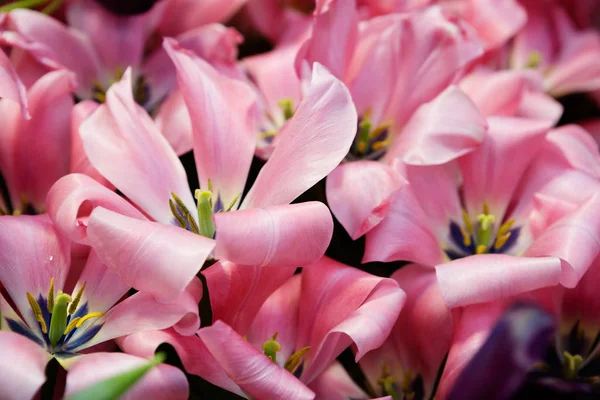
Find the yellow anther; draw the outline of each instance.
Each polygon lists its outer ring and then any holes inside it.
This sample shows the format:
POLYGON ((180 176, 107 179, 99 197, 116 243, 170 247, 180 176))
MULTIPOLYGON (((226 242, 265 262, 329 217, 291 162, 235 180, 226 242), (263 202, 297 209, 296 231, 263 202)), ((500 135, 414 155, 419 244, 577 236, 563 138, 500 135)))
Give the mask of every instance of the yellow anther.
POLYGON ((535 50, 531 52, 530 53, 527 60, 527 61, 525 65, 526 68, 537 68, 542 62, 543 58, 542 53, 536 50, 535 50))
POLYGON ((84 282, 80 289, 78 291, 74 299, 70 304, 68 309, 68 313, 71 315, 74 314, 77 308, 82 296, 84 290, 86 286, 86 282, 84 282))
POLYGON ((76 327, 79 328, 83 325, 83 323, 92 318, 99 318, 103 316, 105 314, 101 312, 91 312, 93 313, 89 313, 82 317, 80 319, 76 324, 76 327))
POLYGON ((462 226, 459 226, 461 233, 463 237, 463 244, 468 247, 471 245, 471 238, 469 234, 465 230, 462 226))
POLYGON ((392 123, 388 122, 386 122, 381 124, 372 130, 369 135, 369 139, 372 140, 376 139, 381 133, 392 126, 392 123))
POLYGON ((379 150, 386 147, 390 144, 390 140, 389 139, 385 139, 387 140, 378 141, 372 144, 372 149, 375 151, 379 150))
POLYGON ((478 245, 476 249, 476 254, 482 254, 486 252, 487 248, 487 246, 483 245, 478 245))
POLYGON ((276 131, 272 130, 268 130, 270 131, 265 131, 260 133, 258 136, 258 138, 262 140, 266 139, 270 137, 275 137, 276 135, 276 131))
POLYGON ((494 245, 494 249, 497 250, 498 250, 503 247, 507 240, 510 238, 511 234, 512 233, 508 232, 500 236, 497 237, 494 245))
POLYGON ((288 371, 292 373, 294 373, 300 364, 302 360, 302 357, 310 350, 310 346, 308 346, 301 349, 290 356, 289 357, 284 364, 284 368, 288 371))
POLYGON ((213 192, 213 188, 212 181, 209 179, 207 179, 207 184, 208 190, 209 192, 213 192))
POLYGON ((239 192, 230 203, 228 207, 224 210, 227 212, 231 211, 235 205, 240 196, 239 192))
POLYGON ((50 281, 50 286, 48 294, 47 307, 48 310, 51 314, 53 311, 55 298, 54 300, 54 277, 52 277, 50 281))
POLYGON ((367 146, 365 142, 359 142, 357 145, 357 149, 359 153, 363 153, 367 150, 366 149, 367 146))
POLYGON ((468 213, 464 210, 462 212, 462 216, 464 224, 469 234, 473 234, 474 230, 473 231, 473 226, 470 220, 468 213))
POLYGON ((70 322, 64 331, 64 335, 68 334, 69 332, 75 328, 78 322, 78 321, 82 318, 78 317, 70 321, 70 322))
POLYGON ((489 210, 489 206, 487 202, 484 202, 483 205, 483 213, 484 215, 488 215, 490 214, 489 210))
POLYGON ((28 301, 33 312, 35 318, 40 324, 43 333, 46 334, 47 332, 47 327, 40 307, 38 303, 34 297, 28 292, 26 293, 28 301))
POLYGON ((508 232, 512 227, 515 221, 514 218, 512 218, 508 220, 503 224, 501 225, 497 233, 497 236, 502 236, 508 232))

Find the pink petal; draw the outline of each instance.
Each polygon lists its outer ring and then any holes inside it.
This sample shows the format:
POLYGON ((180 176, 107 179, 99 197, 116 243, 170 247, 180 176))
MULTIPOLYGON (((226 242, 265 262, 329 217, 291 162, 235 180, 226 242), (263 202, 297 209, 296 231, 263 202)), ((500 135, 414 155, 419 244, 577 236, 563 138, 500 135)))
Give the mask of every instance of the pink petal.
MULTIPOLYGON (((134 369, 147 363, 146 359, 122 353, 94 353, 78 356, 75 360, 69 361, 65 393, 65 397, 71 396, 84 389, 103 380, 134 369)), ((124 400, 145 399, 151 398, 159 400, 176 399, 187 399, 189 394, 188 383, 184 373, 177 368, 166 364, 160 364, 154 367, 120 398, 124 400)))
POLYGON ((212 265, 203 273, 206 278, 214 320, 221 320, 242 334, 247 333, 260 308, 270 295, 292 277, 296 268, 267 268, 239 265, 223 260, 212 265))
POLYGON ((195 276, 214 247, 214 241, 192 233, 179 227, 131 218, 100 207, 95 209, 90 216, 88 227, 88 241, 99 257, 108 267, 115 270, 126 283, 141 291, 152 293, 161 301, 175 300, 195 276))
MULTIPOLYGON (((191 293, 185 292, 177 299, 169 303, 161 303, 150 293, 138 292, 112 308, 100 319, 95 322, 96 326, 102 323, 102 327, 96 336, 82 346, 72 350, 77 351, 110 340, 139 332, 160 330, 172 327, 180 334, 192 335, 199 329, 198 305, 191 293)), ((78 336, 74 335, 72 340, 76 340, 78 336)))
POLYGON ((419 108, 409 121, 400 135, 391 146, 386 156, 387 160, 400 156, 405 163, 415 165, 436 165, 448 162, 472 151, 482 142, 487 126, 485 118, 470 99, 456 87, 451 86, 430 102, 419 108))
POLYGON ((314 380, 310 386, 316 395, 315 399, 320 400, 346 400, 355 398, 358 399, 360 398, 367 399, 368 395, 354 382, 340 363, 336 361, 314 380))
POLYGON ((322 373, 344 349, 354 343, 357 352, 356 360, 361 359, 364 354, 379 347, 388 336, 405 301, 405 294, 392 279, 376 277, 327 258, 323 259, 304 269, 302 273, 302 301, 300 306, 297 348, 312 347, 306 356, 307 364, 301 377, 303 382, 309 383, 322 373))
POLYGON ((562 324, 571 327, 578 321, 582 324, 586 331, 590 328, 593 333, 599 324, 598 311, 600 309, 599 296, 597 296, 597 283, 599 278, 600 268, 600 258, 596 258, 575 288, 564 291, 564 295, 560 315, 562 324))
POLYGON ((100 75, 99 62, 86 38, 79 33, 71 30, 57 20, 41 13, 25 9, 17 9, 8 14, 6 20, 8 31, 2 34, 3 41, 12 46, 24 49, 41 63, 52 69, 65 68, 76 73, 78 84, 78 93, 85 93, 88 98, 93 83, 100 75))
POLYGON ((16 122, 11 133, 12 137, 3 139, 6 146, 3 151, 9 153, 4 155, 7 165, 3 171, 14 208, 20 210, 23 196, 38 212, 43 212, 46 194, 55 181, 69 172, 70 125, 69 118, 73 105, 74 75, 64 70, 47 73, 29 89, 27 95, 32 119, 23 120, 15 104, 10 112, 16 117, 16 122))
POLYGON ((355 0, 333 0, 328 2, 327 6, 317 9, 312 29, 311 38, 303 44, 302 48, 299 52, 297 62, 297 69, 301 71, 310 68, 316 62, 322 64, 336 77, 343 80, 352 57, 358 36, 358 17, 355 0))
POLYGON ((363 262, 380 261, 388 262, 398 260, 405 260, 429 266, 437 265, 444 257, 438 241, 429 226, 428 219, 409 185, 404 185, 391 196, 388 214, 382 222, 367 233, 363 262))
POLYGON ((495 215, 498 220, 502 220, 505 210, 522 175, 544 143, 545 137, 551 125, 550 121, 518 118, 500 117, 488 117, 489 129, 488 134, 479 148, 471 153, 459 159, 464 181, 463 186, 464 195, 467 211, 472 215, 477 215, 482 208, 484 202, 488 203, 491 213, 495 215), (527 148, 526 152, 521 150, 527 148))
POLYGON ((0 218, 0 281, 26 322, 31 326, 37 325, 27 299, 26 293, 31 293, 36 299, 39 294, 47 295, 51 280, 54 276, 56 289, 62 289, 69 270, 70 258, 70 247, 68 242, 61 237, 45 214, 39 216, 4 216, 0 218))
POLYGON ((220 365, 213 357, 202 341, 195 336, 182 336, 169 329, 170 330, 158 331, 142 332, 125 337, 118 340, 119 346, 122 350, 130 354, 142 357, 149 358, 153 356, 157 348, 163 343, 167 343, 174 347, 183 364, 185 369, 188 373, 197 375, 202 377, 211 383, 230 391, 240 396, 245 396, 244 392, 240 388, 225 372, 220 365))
POLYGON ((449 307, 455 307, 492 301, 502 299, 522 293, 546 287, 557 285, 562 278, 561 267, 561 260, 556 257, 516 257, 498 254, 481 254, 467 257, 436 266, 436 272, 443 296, 449 307))
POLYGON ((80 133, 87 156, 94 167, 113 184, 137 205, 156 220, 166 224, 172 223, 173 217, 169 207, 169 200, 172 192, 180 197, 190 210, 196 209, 195 203, 190 192, 185 171, 174 151, 156 127, 147 113, 134 102, 132 91, 131 69, 125 72, 122 80, 111 87, 107 94, 107 102, 103 105, 81 125, 80 133))
POLYGON ((278 133, 276 147, 266 164, 261 170, 254 184, 242 203, 241 208, 263 207, 289 203, 332 171, 346 156, 356 133, 357 119, 356 111, 347 88, 322 66, 316 63, 313 68, 312 77, 308 90, 294 115, 278 133))
POLYGON ((247 0, 205 0, 200 3, 195 0, 168 0, 165 15, 164 13, 159 30, 164 36, 173 36, 190 30, 197 27, 215 22, 223 22, 229 19, 247 0))
POLYGON ((48 215, 61 232, 75 242, 87 244, 87 225, 83 219, 91 212, 92 208, 100 206, 130 217, 141 219, 146 219, 143 214, 124 199, 91 178, 80 174, 70 174, 58 180, 49 191, 46 201, 48 215))
POLYGON ((21 113, 24 118, 29 119, 30 117, 28 102, 27 98, 26 89, 16 72, 10 60, 3 51, 0 51, 0 97, 12 100, 21 106, 21 113))
POLYGON ((210 327, 200 329, 197 334, 215 360, 219 363, 226 374, 249 396, 268 399, 274 398, 313 399, 315 394, 290 373, 273 362, 224 323, 218 321, 210 327))
POLYGON ((30 340, 18 334, 12 332, 0 331, 0 350, 3 355, 3 362, 0 367, 0 397, 7 399, 32 399, 46 380, 45 371, 46 365, 51 358, 50 354, 37 344, 30 340))
POLYGON ((595 177, 600 177, 600 161, 599 148, 597 143, 589 133, 577 125, 567 125, 551 130, 547 136, 547 142, 552 146, 558 149, 560 155, 570 167, 588 174, 595 177))
POLYGON ((194 154, 201 188, 208 189, 208 179, 225 208, 243 191, 255 147, 257 129, 256 124, 256 98, 249 86, 220 74, 205 62, 198 58, 192 58, 191 53, 184 50, 173 40, 165 40, 164 46, 176 66, 179 88, 184 98, 190 115, 193 132, 194 154))
POLYGON ((226 259, 238 264, 254 266, 275 266, 284 267, 301 266, 314 262, 325 253, 333 232, 333 223, 329 209, 321 202, 307 202, 298 204, 249 209, 215 214, 216 236, 215 257, 226 259))
POLYGON ((586 202, 578 206, 576 210, 566 217, 555 222, 545 230, 525 252, 526 256, 535 257, 548 256, 561 258, 563 271, 559 280, 562 285, 569 288, 575 287, 581 278, 600 253, 600 196, 595 195, 586 202))
POLYGON ((341 164, 328 176, 326 185, 327 201, 334 215, 354 240, 365 234, 385 218, 390 204, 389 198, 393 191, 401 185, 401 178, 392 168, 382 163, 371 161, 360 161, 341 164))
POLYGON ((296 338, 298 326, 298 314, 300 301, 301 287, 301 278, 298 274, 286 282, 266 300, 258 312, 255 316, 252 326, 247 336, 247 341, 260 350, 263 344, 277 333, 277 341, 280 345, 281 349, 277 354, 277 364, 282 367, 288 358, 296 351, 301 350, 296 345, 296 338))
POLYGON ((165 137, 177 155, 182 155, 192 150, 193 146, 192 126, 189 113, 185 105, 184 99, 181 93, 178 89, 173 89, 166 99, 162 102, 155 118, 155 122, 158 129, 165 137))

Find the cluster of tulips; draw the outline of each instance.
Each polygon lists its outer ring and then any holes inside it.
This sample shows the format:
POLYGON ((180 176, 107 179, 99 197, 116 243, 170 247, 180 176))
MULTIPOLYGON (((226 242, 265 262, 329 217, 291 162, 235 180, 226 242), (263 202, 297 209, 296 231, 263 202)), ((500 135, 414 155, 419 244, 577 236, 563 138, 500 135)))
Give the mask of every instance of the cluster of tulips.
POLYGON ((600 5, 596 0, 158 0, 152 1, 62 0, 11 0, 0 5, 0 399, 207 399, 430 400, 560 398, 594 399, 600 396, 600 103, 600 5))

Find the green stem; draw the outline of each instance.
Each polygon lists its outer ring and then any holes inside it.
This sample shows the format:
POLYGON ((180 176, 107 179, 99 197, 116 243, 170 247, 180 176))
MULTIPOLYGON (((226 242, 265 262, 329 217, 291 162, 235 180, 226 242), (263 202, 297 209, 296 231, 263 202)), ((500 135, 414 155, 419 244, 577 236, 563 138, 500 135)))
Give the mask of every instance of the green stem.
POLYGON ((20 8, 31 8, 35 7, 40 6, 47 3, 50 0, 21 0, 23 1, 19 1, 5 5, 1 7, 0 8, 0 12, 7 12, 20 8))
POLYGON ((54 0, 42 10, 42 14, 43 13, 47 15, 52 15, 62 4, 64 0, 54 0))

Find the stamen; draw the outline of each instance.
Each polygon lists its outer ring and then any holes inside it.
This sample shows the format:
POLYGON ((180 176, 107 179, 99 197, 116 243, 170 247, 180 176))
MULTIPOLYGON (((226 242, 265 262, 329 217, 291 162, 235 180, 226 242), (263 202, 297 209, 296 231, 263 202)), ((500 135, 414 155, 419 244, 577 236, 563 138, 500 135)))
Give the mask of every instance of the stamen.
POLYGON ((301 363, 303 355, 304 356, 310 349, 310 345, 299 350, 290 356, 286 361, 284 365, 284 368, 288 371, 293 374, 301 363))
POLYGON ((506 242, 510 237, 511 236, 511 232, 508 232, 501 236, 499 236, 497 237, 494 245, 494 249, 497 250, 498 250, 503 247, 506 242))
POLYGON ((56 299, 50 323, 49 338, 50 342, 53 347, 60 341, 67 326, 67 306, 72 300, 70 295, 59 292, 56 299))
POLYGON ((213 212, 212 203, 212 193, 209 191, 203 191, 198 188, 195 192, 195 197, 198 202, 198 206, 199 234, 206 237, 211 239, 214 238, 215 231, 215 227, 214 222, 212 216, 213 212))
POLYGON ((386 122, 381 124, 372 130, 369 135, 369 139, 372 140, 376 139, 381 133, 392 126, 392 123, 388 122, 386 122))
POLYGON ((473 234, 474 230, 473 231, 473 226, 467 213, 464 209, 462 212, 462 218, 468 233, 471 234, 473 234))
POLYGON ((509 231, 512 227, 515 221, 515 219, 513 218, 508 219, 505 223, 501 225, 497 233, 497 236, 502 236, 509 231))
POLYGON ((278 103, 283 112, 284 116, 284 117, 286 121, 292 118, 294 114, 294 109, 293 100, 290 98, 283 98, 285 99, 281 99, 278 103))
POLYGON ((47 332, 47 327, 42 313, 41 308, 34 297, 28 292, 26 293, 28 301, 33 312, 35 318, 40 324, 43 333, 46 334, 47 332))
POLYGON ((181 215, 177 209, 174 202, 170 199, 169 200, 169 206, 171 211, 177 222, 180 227, 185 229, 187 227, 186 222, 181 215))
POLYGON ((265 131, 259 134, 258 137, 259 139, 263 140, 270 137, 275 137, 276 135, 276 131, 270 130, 269 131, 265 131))
POLYGON ((471 246, 471 238, 469 234, 465 230, 462 226, 459 225, 459 228, 463 237, 463 244, 468 247, 471 246))
POLYGON ((47 309, 51 314, 53 312, 54 302, 54 277, 52 277, 50 281, 50 286, 48 294, 47 309))
POLYGON ((72 319, 65 330, 63 334, 65 335, 67 334, 76 327, 76 325, 81 318, 79 317, 75 317, 77 318, 72 319))
POLYGON ((236 203, 240 196, 240 194, 237 194, 226 209, 225 211, 227 212, 231 211, 236 203))
POLYGON ((356 146, 356 150, 359 154, 367 151, 369 140, 369 133, 371 130, 372 126, 371 122, 367 119, 363 119, 359 124, 359 129, 356 146))
POLYGON ((537 68, 541 63, 543 58, 542 53, 536 50, 530 52, 529 56, 525 65, 526 68, 537 68))
POLYGON ((74 314, 77 308, 80 301, 87 282, 84 282, 83 284, 77 293, 74 299, 69 306, 68 311, 70 315, 74 314))
POLYGON ((372 149, 375 151, 379 150, 386 147, 390 144, 390 139, 384 139, 386 140, 378 141, 372 144, 372 149))
POLYGON ((483 245, 478 245, 476 249, 476 254, 482 254, 486 252, 487 248, 487 246, 483 245))
POLYGON ((99 318, 103 316, 105 314, 101 312, 91 312, 93 313, 89 313, 79 319, 80 320, 76 323, 76 327, 79 328, 88 320, 92 318, 99 318))
POLYGON ((487 202, 484 202, 483 205, 483 213, 484 215, 488 215, 490 214, 489 210, 489 206, 487 202))
POLYGON ((268 357, 274 362, 276 363, 276 353, 280 351, 281 349, 280 343, 276 341, 278 334, 276 331, 272 338, 268 340, 264 343, 262 347, 264 354, 268 357))

